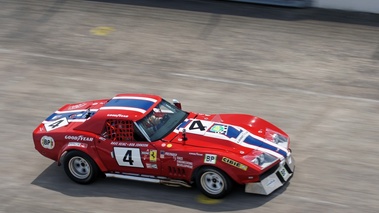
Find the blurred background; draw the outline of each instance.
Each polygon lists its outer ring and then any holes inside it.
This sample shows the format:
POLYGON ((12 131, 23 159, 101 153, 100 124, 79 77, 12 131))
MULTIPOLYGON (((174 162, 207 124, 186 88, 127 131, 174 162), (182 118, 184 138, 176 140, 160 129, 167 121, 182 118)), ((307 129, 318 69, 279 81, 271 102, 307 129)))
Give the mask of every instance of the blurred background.
MULTIPOLYGON (((146 0, 98 1, 84 0, 24 1, 0 0, 0 137, 0 212, 190 212, 379 212, 379 187, 377 183, 379 172, 378 157, 379 115, 379 14, 314 8, 284 7, 224 1, 202 0, 163 1, 146 0), (296 163, 295 175, 289 184, 269 196, 245 194, 240 187, 224 200, 205 199, 196 189, 177 188, 122 180, 106 179, 87 186, 75 184, 68 179, 61 168, 35 151, 31 135, 35 127, 50 114, 64 104, 111 97, 119 93, 150 93, 162 96, 168 100, 175 98, 181 101, 184 110, 205 113, 247 113, 262 117, 277 125, 289 134, 296 163)), ((327 3, 319 0, 319 6, 327 3)))

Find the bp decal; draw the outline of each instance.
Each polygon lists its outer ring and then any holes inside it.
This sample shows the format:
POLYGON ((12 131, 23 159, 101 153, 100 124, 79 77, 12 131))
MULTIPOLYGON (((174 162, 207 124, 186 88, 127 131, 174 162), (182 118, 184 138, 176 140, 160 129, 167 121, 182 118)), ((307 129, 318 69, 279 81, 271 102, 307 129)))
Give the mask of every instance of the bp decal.
POLYGON ((43 136, 40 141, 43 148, 48 149, 53 149, 55 145, 54 139, 52 137, 48 136, 43 136))

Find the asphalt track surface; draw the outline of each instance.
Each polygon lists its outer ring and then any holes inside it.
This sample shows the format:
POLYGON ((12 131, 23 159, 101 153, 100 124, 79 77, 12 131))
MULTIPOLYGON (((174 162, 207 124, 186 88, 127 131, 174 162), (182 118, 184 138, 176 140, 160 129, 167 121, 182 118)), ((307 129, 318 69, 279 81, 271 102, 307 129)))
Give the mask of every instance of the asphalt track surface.
POLYGON ((137 1, 26 1, 0 0, 0 117, 1 121, 0 176, 0 212, 14 213, 21 212, 73 212, 77 213, 108 212, 256 212, 379 212, 379 163, 379 68, 379 15, 312 9, 297 9, 218 1, 155 1, 151 0, 137 1), (218 201, 204 199, 197 190, 114 179, 103 179, 86 186, 75 184, 65 176, 63 169, 34 150, 31 134, 34 128, 51 113, 66 103, 112 97, 116 93, 156 93, 168 99, 176 98, 182 101, 185 110, 206 113, 247 113, 260 116, 276 124, 289 133, 296 163, 296 172, 289 184, 269 196, 261 196, 243 193, 243 188, 238 188, 228 197, 218 201))

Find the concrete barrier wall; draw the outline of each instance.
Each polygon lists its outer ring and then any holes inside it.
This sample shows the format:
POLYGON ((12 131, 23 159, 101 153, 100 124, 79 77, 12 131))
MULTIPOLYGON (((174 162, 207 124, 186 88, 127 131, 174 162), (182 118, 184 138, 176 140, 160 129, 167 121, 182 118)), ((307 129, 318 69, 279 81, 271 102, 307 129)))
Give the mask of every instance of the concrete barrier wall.
POLYGON ((352 11, 359 11, 364 12, 379 13, 379 0, 313 0, 312 6, 315 7, 321 8, 336 9, 352 11))
POLYGON ((254 3, 274 5, 293 7, 298 7, 302 8, 307 7, 315 7, 320 8, 335 9, 351 11, 355 11, 375 13, 379 13, 379 0, 230 0, 232 1, 236 1, 254 3))

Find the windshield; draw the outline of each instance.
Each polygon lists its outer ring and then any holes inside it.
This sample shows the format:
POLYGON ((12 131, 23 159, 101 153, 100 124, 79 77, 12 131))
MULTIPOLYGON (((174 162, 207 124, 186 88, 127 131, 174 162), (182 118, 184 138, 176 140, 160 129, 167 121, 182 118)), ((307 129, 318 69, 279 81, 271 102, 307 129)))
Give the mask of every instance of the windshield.
POLYGON ((187 117, 188 113, 183 111, 179 109, 175 106, 164 100, 162 100, 153 110, 142 119, 136 122, 138 127, 145 136, 151 141, 155 141, 161 139, 166 136, 170 133, 187 117))

